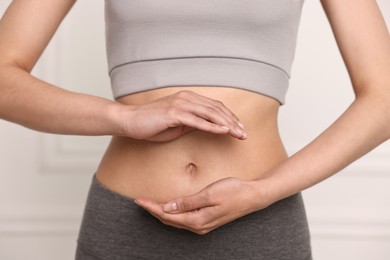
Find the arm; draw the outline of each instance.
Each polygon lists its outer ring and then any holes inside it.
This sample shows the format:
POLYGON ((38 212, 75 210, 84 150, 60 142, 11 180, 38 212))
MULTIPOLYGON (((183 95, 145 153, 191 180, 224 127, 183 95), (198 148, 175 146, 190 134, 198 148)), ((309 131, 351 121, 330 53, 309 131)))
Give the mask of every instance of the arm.
MULTIPOLYGON (((390 38, 389 33, 375 1, 359 0, 338 1, 334 0, 322 0, 322 4, 330 22, 340 50, 350 76, 356 98, 346 111, 328 128, 313 141, 282 164, 271 171, 269 177, 264 181, 271 186, 269 192, 270 200, 274 201, 310 187, 336 173, 390 138, 390 38)), ((261 179, 258 184, 263 185, 261 179)))
POLYGON ((298 152, 269 172, 261 179, 248 182, 232 178, 223 179, 210 185, 195 195, 177 199, 164 205, 159 205, 143 198, 136 201, 165 223, 201 234, 206 233, 222 225, 248 213, 264 208, 273 203, 312 186, 333 175, 380 144, 389 139, 390 135, 390 37, 382 16, 374 0, 322 0, 322 4, 330 22, 337 42, 352 82, 356 98, 346 111, 318 137, 298 152), (238 194, 234 198, 228 194, 238 194))
POLYGON ((202 130, 220 134, 228 133, 239 139, 245 139, 243 133, 235 129, 242 130, 238 123, 238 118, 222 104, 218 102, 188 91, 178 93, 145 105, 137 106, 124 105, 114 101, 90 95, 72 92, 47 83, 30 75, 32 69, 60 24, 75 2, 75 0, 14 0, 0 21, 0 118, 40 131, 61 134, 94 135, 120 135, 140 139, 145 139, 157 141, 165 141, 176 138, 183 134, 196 128, 202 130), (145 121, 146 116, 149 120, 145 121))

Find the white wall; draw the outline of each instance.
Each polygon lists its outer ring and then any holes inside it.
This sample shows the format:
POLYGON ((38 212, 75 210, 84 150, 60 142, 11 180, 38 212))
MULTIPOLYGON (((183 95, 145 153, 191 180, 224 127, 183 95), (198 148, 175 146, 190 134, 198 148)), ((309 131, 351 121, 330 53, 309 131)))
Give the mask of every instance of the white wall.
MULTIPOLYGON (((93 173, 108 141, 108 137, 75 137, 38 133, 8 122, 0 121, 0 260, 31 259, 35 260, 70 259, 74 257, 77 233, 88 187, 93 173)), ((312 234, 314 259, 390 259, 390 146, 387 142, 334 177, 304 192, 304 196, 312 234)), ((282 137, 291 155, 313 139, 342 113, 352 100, 353 96, 349 80, 325 17, 318 1, 307 1, 304 7, 295 62, 286 105, 281 108, 280 122, 282 137)), ((74 90, 111 98, 111 94, 106 69, 104 37, 103 1, 85 0, 77 3, 63 24, 33 73, 52 83, 74 90)), ((390 1, 382 0, 378 1, 390 25, 390 1)), ((3 13, 10 0, 2 0, 0 4, 0 13, 3 13)))

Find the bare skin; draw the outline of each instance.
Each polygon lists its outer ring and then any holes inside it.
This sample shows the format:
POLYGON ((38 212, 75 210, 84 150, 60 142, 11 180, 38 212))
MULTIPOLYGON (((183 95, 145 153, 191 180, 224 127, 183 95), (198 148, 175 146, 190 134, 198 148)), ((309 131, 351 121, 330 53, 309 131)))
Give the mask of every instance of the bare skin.
POLYGON ((65 134, 90 135, 115 135, 98 169, 98 180, 113 190, 130 197, 166 224, 204 234, 250 212, 263 209, 272 203, 311 186, 334 174, 390 137, 390 42, 388 30, 374 0, 322 0, 352 81, 356 98, 347 110, 326 130, 317 139, 288 159, 280 141, 276 122, 279 103, 271 98, 241 90, 228 88, 198 87, 187 88, 179 87, 156 90, 122 98, 117 102, 89 95, 71 92, 44 82, 30 75, 31 70, 62 20, 76 0, 14 0, 0 23, 0 117, 38 131, 65 134))
POLYGON ((97 171, 97 178, 102 184, 115 191, 131 198, 146 197, 160 202, 164 202, 180 196, 189 195, 199 191, 213 182, 226 177, 235 177, 244 180, 254 180, 288 157, 279 136, 277 125, 277 114, 280 103, 272 98, 235 88, 200 86, 177 86, 154 90, 120 98, 118 102, 133 105, 147 104, 162 97, 171 95, 179 90, 194 92, 223 102, 240 120, 245 126, 244 130, 248 137, 244 140, 233 138, 229 135, 218 135, 197 130, 188 133, 170 142, 153 142, 122 137, 114 137, 97 171))

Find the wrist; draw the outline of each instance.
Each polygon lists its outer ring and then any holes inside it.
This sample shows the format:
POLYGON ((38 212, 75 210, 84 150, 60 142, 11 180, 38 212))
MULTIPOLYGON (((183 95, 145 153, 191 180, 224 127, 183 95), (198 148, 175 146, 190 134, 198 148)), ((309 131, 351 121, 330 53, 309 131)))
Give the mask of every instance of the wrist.
POLYGON ((257 179, 249 182, 252 189, 252 200, 254 203, 252 206, 256 211, 259 210, 266 208, 274 202, 272 198, 273 198, 272 193, 271 195, 272 189, 268 188, 267 182, 263 179, 257 179))
POLYGON ((106 109, 107 113, 108 120, 110 127, 111 132, 110 135, 117 136, 122 136, 131 137, 129 134, 129 122, 132 122, 131 118, 134 112, 134 106, 126 105, 116 102, 112 102, 114 103, 109 104, 107 110, 106 109))
POLYGON ((281 182, 282 180, 277 178, 271 174, 267 174, 267 176, 262 178, 251 181, 252 189, 253 187, 255 197, 253 201, 256 202, 254 206, 258 211, 278 201, 291 195, 286 188, 286 186, 281 182))

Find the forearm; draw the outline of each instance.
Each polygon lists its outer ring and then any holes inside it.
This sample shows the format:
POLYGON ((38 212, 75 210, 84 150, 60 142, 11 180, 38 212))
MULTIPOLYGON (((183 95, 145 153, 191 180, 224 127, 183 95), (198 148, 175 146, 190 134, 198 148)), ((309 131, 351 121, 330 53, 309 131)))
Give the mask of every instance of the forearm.
POLYGON ((13 122, 38 131, 60 134, 91 135, 113 135, 120 134, 121 130, 116 113, 121 107, 119 103, 106 99, 90 95, 82 94, 68 91, 44 82, 32 76, 27 72, 16 66, 10 65, 2 65, 0 68, 0 118, 13 122))
POLYGON ((254 184, 263 194, 265 193, 270 203, 274 202, 310 187, 333 175, 374 148, 388 139, 390 135, 389 101, 384 99, 388 97, 377 97, 366 95, 356 99, 351 105, 333 124, 314 140, 281 164, 271 170, 267 176, 263 179, 256 180, 254 184))
POLYGON ((0 118, 17 123, 38 131, 61 134, 84 135, 114 135, 137 139, 142 139, 150 141, 169 141, 177 138, 195 129, 216 134, 227 134, 239 139, 246 139, 246 134, 238 122, 240 120, 226 107, 217 101, 195 93, 191 91, 182 91, 139 105, 128 105, 95 96, 71 92, 49 84, 33 77, 25 70, 15 65, 0 65, 0 118))

